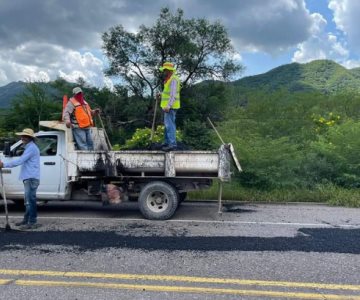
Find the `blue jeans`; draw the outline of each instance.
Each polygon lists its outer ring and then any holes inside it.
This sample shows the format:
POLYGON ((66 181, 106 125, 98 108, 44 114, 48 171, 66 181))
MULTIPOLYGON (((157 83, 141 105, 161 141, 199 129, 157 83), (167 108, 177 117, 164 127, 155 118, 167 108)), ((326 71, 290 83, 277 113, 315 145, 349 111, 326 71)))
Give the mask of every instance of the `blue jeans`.
POLYGON ((24 220, 25 223, 34 224, 37 222, 37 213, 36 192, 39 185, 39 180, 37 179, 31 178, 23 181, 24 187, 24 202, 26 210, 25 209, 24 220))
POLYGON ((177 110, 171 109, 170 110, 168 113, 164 112, 164 124, 165 128, 164 137, 164 143, 167 145, 171 146, 175 146, 177 145, 176 140, 176 122, 175 124, 176 118, 176 114, 177 110))
POLYGON ((74 128, 72 129, 74 140, 75 138, 76 145, 78 150, 92 150, 94 149, 93 142, 91 135, 91 133, 90 128, 74 128))

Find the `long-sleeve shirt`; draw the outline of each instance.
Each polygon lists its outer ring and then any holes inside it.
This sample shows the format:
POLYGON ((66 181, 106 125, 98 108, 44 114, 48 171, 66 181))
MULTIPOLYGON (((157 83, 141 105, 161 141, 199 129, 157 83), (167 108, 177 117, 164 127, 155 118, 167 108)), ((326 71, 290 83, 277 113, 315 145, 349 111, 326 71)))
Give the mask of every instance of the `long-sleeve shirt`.
POLYGON ((70 122, 72 123, 73 127, 78 127, 77 121, 76 120, 73 114, 75 107, 71 101, 68 101, 67 105, 65 107, 63 114, 63 118, 65 122, 71 121, 70 122))
POLYGON ((32 178, 40 180, 40 153, 39 149, 36 144, 32 141, 31 141, 25 145, 25 149, 23 153, 20 157, 9 162, 4 162, 3 167, 6 168, 12 168, 21 165, 21 168, 19 176, 19 180, 24 180, 32 178))
POLYGON ((175 99, 177 91, 177 83, 176 79, 172 79, 171 83, 170 84, 170 96, 167 106, 169 108, 171 108, 175 101, 175 99))

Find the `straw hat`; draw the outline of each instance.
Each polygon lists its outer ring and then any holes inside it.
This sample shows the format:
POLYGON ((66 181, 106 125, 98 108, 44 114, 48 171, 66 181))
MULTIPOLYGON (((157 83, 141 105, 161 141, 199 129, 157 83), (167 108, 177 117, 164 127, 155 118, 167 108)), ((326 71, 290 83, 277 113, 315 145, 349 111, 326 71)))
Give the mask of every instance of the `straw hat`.
POLYGON ((33 130, 29 128, 26 128, 21 132, 14 133, 19 136, 28 136, 34 138, 35 138, 34 132, 33 130))

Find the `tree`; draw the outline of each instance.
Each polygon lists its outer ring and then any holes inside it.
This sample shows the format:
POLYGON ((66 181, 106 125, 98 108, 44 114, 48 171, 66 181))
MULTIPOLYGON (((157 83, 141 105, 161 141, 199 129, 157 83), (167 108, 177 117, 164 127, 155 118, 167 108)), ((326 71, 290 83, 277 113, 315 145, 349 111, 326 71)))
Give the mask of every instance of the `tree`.
POLYGON ((181 77, 183 86, 189 85, 202 79, 214 79, 227 80, 241 71, 243 67, 231 58, 234 51, 224 26, 218 22, 211 23, 205 19, 185 19, 180 8, 173 15, 168 8, 162 8, 159 17, 153 27, 147 27, 142 25, 137 33, 127 32, 121 25, 113 27, 103 34, 103 48, 109 60, 110 65, 106 73, 111 76, 119 76, 132 93, 143 98, 148 96, 152 99, 156 90, 161 86, 159 67, 162 63, 169 60, 176 64, 178 73, 181 77))
MULTIPOLYGON (((103 49, 109 60, 109 67, 106 71, 107 76, 119 76, 126 89, 130 91, 129 98, 132 107, 137 107, 140 102, 143 106, 141 110, 143 118, 143 125, 148 125, 154 115, 154 94, 161 89, 162 82, 159 68, 166 60, 175 63, 179 75, 182 81, 182 97, 194 83, 207 79, 227 80, 240 73, 243 68, 232 56, 235 52, 224 26, 218 22, 212 23, 203 18, 195 19, 186 19, 181 8, 173 14, 168 8, 162 8, 159 17, 152 27, 141 25, 137 33, 128 32, 120 25, 111 28, 103 34, 103 49)), ((180 117, 180 127, 190 116, 184 118, 185 114, 180 117)), ((158 109, 157 117, 161 116, 158 109)), ((196 103, 191 106, 196 108, 196 103)), ((207 111, 203 107, 202 112, 207 111)))
POLYGON ((11 130, 17 129, 19 130, 29 126, 35 130, 39 130, 39 120, 60 120, 61 116, 61 102, 59 96, 59 101, 55 101, 51 99, 50 92, 46 90, 46 84, 42 82, 28 82, 26 85, 26 90, 20 95, 16 97, 11 108, 9 113, 6 117, 6 129, 11 130))

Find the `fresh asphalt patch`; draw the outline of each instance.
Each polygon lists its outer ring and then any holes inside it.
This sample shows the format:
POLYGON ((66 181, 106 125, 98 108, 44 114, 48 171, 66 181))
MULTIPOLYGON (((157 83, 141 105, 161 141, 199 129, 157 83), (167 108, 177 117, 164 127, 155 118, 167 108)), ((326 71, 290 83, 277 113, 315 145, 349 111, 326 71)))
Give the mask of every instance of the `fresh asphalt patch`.
POLYGON ((360 243, 353 243, 360 240, 360 229, 324 228, 298 228, 299 235, 292 237, 257 237, 235 236, 145 236, 134 236, 124 235, 117 231, 17 231, 1 232, 0 251, 19 250, 26 250, 26 248, 41 248, 45 251, 51 252, 51 247, 47 251, 43 246, 55 246, 70 247, 72 252, 91 251, 95 251, 108 248, 127 249, 137 249, 149 251, 199 251, 203 252, 208 251, 283 251, 318 252, 356 254, 360 254, 360 243))
MULTIPOLYGON (((20 230, 11 223, 11 231, 5 231, 5 224, 0 229, 0 252, 18 249, 43 249, 40 251, 51 251, 57 247, 74 252, 95 251, 109 248, 122 249, 136 249, 148 251, 197 251, 201 252, 222 251, 272 251, 285 252, 290 251, 327 253, 360 254, 360 238, 360 218, 356 209, 339 208, 311 205, 274 205, 225 203, 224 212, 220 217, 217 213, 217 203, 189 203, 182 204, 174 219, 166 221, 152 221, 141 219, 135 205, 130 203, 119 209, 104 208, 95 204, 72 203, 66 204, 56 203, 39 207, 39 221, 43 226, 34 230, 20 230)), ((22 210, 13 212, 12 220, 21 218, 22 210)))

